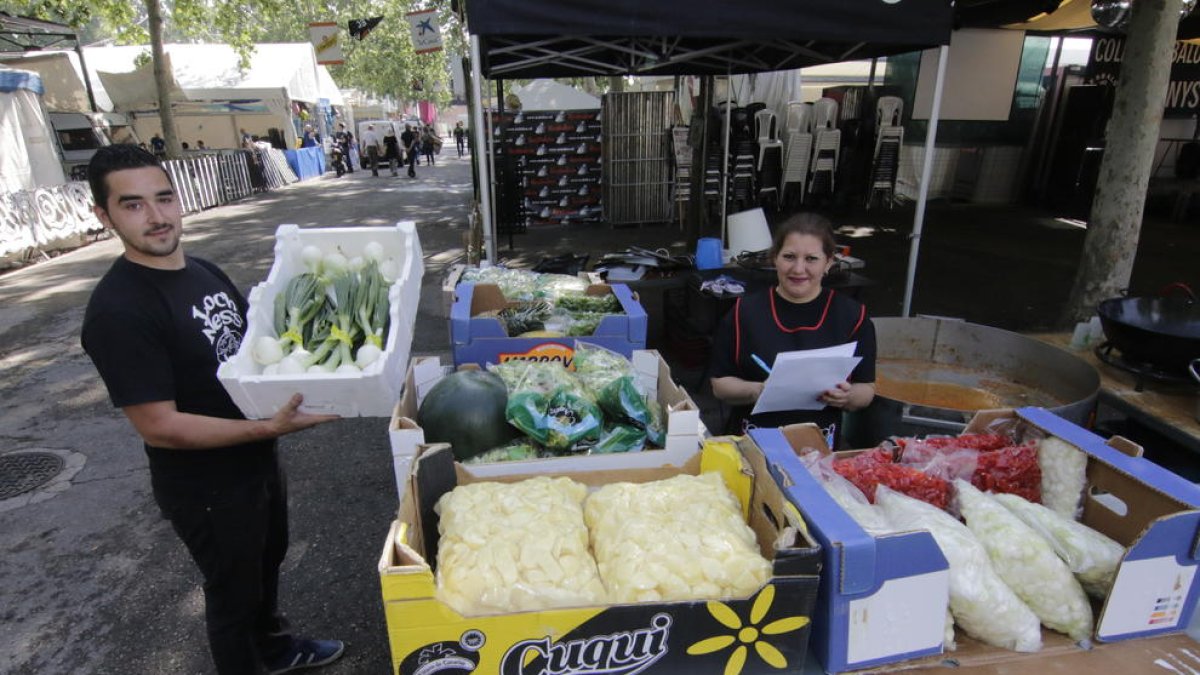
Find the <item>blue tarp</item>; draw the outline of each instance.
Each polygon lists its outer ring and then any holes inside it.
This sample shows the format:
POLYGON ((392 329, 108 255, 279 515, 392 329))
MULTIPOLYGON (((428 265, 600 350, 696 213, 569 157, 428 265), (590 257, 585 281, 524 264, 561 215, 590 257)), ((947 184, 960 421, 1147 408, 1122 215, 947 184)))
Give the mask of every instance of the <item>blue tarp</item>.
POLYGON ((285 151, 286 160, 289 166, 301 181, 321 176, 325 170, 326 159, 323 148, 319 146, 285 151))
POLYGON ((24 89, 32 91, 40 96, 44 94, 44 87, 41 79, 39 75, 35 73, 22 70, 2 69, 0 72, 0 92, 12 92, 20 89, 24 89))

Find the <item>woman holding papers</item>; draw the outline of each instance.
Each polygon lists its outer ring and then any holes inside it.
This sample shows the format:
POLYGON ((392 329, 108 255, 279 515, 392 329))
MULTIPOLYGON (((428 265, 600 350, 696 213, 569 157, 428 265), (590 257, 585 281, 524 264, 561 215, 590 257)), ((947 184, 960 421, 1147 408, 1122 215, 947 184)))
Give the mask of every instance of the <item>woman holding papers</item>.
POLYGON ((777 273, 777 285, 741 298, 718 326, 714 339, 710 371, 714 396, 734 408, 727 432, 740 433, 751 427, 776 427, 799 422, 814 422, 823 428, 834 446, 839 436, 841 410, 858 410, 868 405, 874 396, 876 346, 873 326, 862 303, 822 286, 822 281, 834 262, 835 246, 830 220, 816 214, 804 213, 790 218, 777 228, 770 251, 777 273), (799 360, 808 355, 786 353, 834 347, 845 344, 844 354, 811 359, 807 365, 799 360), (780 394, 796 396, 795 406, 780 410, 780 394), (777 367, 780 372, 761 402, 770 372, 777 367), (847 355, 858 357, 857 366, 847 355))

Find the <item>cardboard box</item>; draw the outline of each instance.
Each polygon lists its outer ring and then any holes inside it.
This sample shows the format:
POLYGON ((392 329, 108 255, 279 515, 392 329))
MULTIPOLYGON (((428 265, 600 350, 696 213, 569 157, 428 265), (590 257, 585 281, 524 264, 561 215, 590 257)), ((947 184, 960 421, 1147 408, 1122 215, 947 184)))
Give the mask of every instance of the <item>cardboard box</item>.
MULTIPOLYGON (((750 597, 716 602, 692 601, 606 605, 471 617, 463 617, 437 599, 434 569, 438 532, 434 505, 439 497, 457 485, 482 480, 466 467, 453 463, 450 448, 442 444, 419 455, 400 506, 399 517, 390 527, 378 565, 394 673, 406 675, 429 672, 466 672, 511 675, 539 675, 551 673, 705 673, 738 672, 747 675, 801 671, 810 627, 807 619, 816 592, 820 550, 805 537, 799 516, 768 473, 762 453, 745 440, 737 446, 740 453, 709 450, 692 458, 684 467, 564 474, 593 487, 615 481, 643 482, 719 469, 743 503, 762 552, 774 564, 771 580, 750 597)), ((519 475, 499 479, 509 483, 528 477, 519 475)))
MULTIPOLYGON (((783 430, 759 429, 751 433, 806 519, 812 534, 825 551, 825 566, 815 614, 813 651, 829 673, 865 668, 936 652, 946 597, 939 581, 947 564, 930 536, 920 533, 871 538, 831 499, 803 467, 792 448, 824 446, 821 440, 792 427, 783 430), (923 587, 926 595, 920 604, 935 606, 920 622, 914 614, 912 595, 923 587)), ((1196 580, 1200 525, 1200 488, 1139 456, 1141 448, 1121 437, 1105 440, 1041 408, 1024 408, 1014 411, 978 413, 965 432, 981 431, 997 418, 1010 418, 1018 429, 1038 430, 1077 446, 1088 455, 1087 482, 1082 522, 1128 547, 1109 598, 1096 611, 1095 640, 1109 642, 1181 632, 1196 609, 1198 594, 1196 580)), ((1031 655, 991 648, 958 633, 959 650, 930 660, 952 659, 958 665, 1027 660, 1069 654, 1080 649, 1066 636, 1043 629, 1043 651, 1031 655)))
POLYGON ((601 346, 629 357, 634 350, 646 348, 647 314, 626 285, 590 285, 586 292, 589 296, 611 293, 617 297, 625 314, 603 317, 592 336, 553 338, 531 338, 509 337, 502 323, 496 317, 477 317, 481 312, 503 309, 515 303, 508 302, 495 284, 462 283, 457 287, 455 300, 450 315, 453 357, 455 365, 497 363, 516 358, 561 361, 570 368, 573 357, 575 340, 601 346))
MULTIPOLYGON (((665 448, 631 453, 620 453, 471 465, 471 471, 477 476, 496 476, 518 473, 522 474, 682 466, 699 451, 700 443, 707 434, 700 419, 699 410, 686 391, 676 385, 671 378, 668 365, 655 350, 640 350, 633 352, 631 359, 639 382, 646 392, 656 396, 667 419, 667 439, 665 448)), ((446 374, 438 357, 415 357, 408 371, 401 399, 394 411, 389 429, 398 493, 402 494, 411 462, 419 447, 426 442, 423 431, 416 422, 420 402, 429 389, 446 374)), ((478 368, 473 363, 459 368, 478 368)))
POLYGON ((304 395, 303 411, 347 416, 390 416, 400 393, 400 386, 411 346, 424 269, 421 249, 415 225, 412 221, 402 221, 391 227, 300 228, 295 225, 281 225, 277 230, 273 264, 266 280, 255 286, 249 295, 248 325, 239 351, 218 368, 218 378, 244 415, 253 419, 271 417, 298 392, 304 395), (358 255, 370 240, 384 245, 385 257, 395 258, 399 274, 389 290, 390 325, 382 354, 377 362, 358 374, 306 374, 302 376, 264 375, 249 353, 255 340, 262 335, 274 335, 273 318, 274 298, 294 276, 306 270, 299 252, 311 243, 328 253, 340 246, 348 257, 358 255))

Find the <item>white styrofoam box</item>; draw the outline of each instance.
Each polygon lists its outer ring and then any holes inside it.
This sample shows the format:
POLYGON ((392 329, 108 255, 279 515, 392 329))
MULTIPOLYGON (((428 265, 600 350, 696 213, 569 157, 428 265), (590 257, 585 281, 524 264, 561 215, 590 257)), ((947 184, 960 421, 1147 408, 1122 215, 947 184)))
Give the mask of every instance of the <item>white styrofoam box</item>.
POLYGON ((303 412, 336 414, 346 417, 389 417, 398 399, 411 346, 424 269, 423 258, 415 223, 402 220, 392 227, 299 228, 295 225, 282 225, 277 229, 274 262, 266 279, 250 292, 247 330, 238 353, 220 366, 217 376, 243 414, 252 419, 270 418, 298 392, 304 396, 303 412), (255 339, 262 335, 274 335, 273 318, 274 298, 294 276, 306 271, 300 252, 305 246, 314 245, 327 253, 340 247, 348 259, 361 254, 365 245, 375 240, 384 247, 384 258, 394 258, 398 269, 396 280, 389 289, 390 325, 382 356, 360 374, 319 373, 299 375, 263 375, 250 354, 255 339))
MULTIPOLYGON (((671 380, 669 368, 655 350, 635 350, 631 359, 639 386, 647 395, 657 397, 667 421, 667 438, 663 449, 644 450, 640 452, 587 455, 469 465, 471 473, 478 476, 499 476, 526 473, 550 473, 682 466, 700 450, 700 442, 709 435, 701 422, 698 408, 687 393, 671 380)), ((412 460, 425 441, 424 432, 416 422, 419 405, 425 395, 447 372, 437 357, 414 357, 405 379, 405 390, 389 424, 389 437, 393 454, 398 489, 402 494, 412 460)))

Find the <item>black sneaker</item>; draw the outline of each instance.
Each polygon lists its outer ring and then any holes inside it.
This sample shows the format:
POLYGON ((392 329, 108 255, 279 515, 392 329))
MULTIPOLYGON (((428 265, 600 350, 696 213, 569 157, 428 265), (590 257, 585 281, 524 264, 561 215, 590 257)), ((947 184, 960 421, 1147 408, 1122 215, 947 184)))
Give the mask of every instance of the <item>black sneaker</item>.
POLYGON ((302 669, 324 666, 338 659, 344 651, 344 642, 337 640, 322 640, 294 638, 289 649, 266 664, 267 670, 270 675, 275 675, 302 669))

